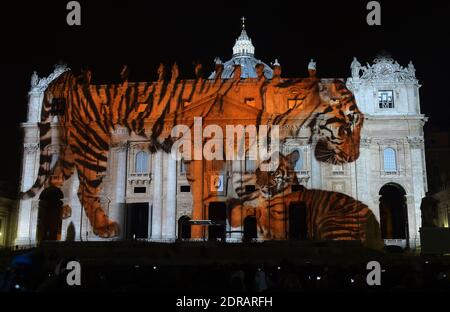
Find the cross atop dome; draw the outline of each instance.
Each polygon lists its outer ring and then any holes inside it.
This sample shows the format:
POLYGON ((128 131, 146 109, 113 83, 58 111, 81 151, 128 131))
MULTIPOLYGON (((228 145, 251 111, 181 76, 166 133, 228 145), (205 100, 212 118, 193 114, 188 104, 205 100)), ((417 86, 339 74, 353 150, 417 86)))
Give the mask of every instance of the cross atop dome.
MULTIPOLYGON (((222 79, 231 79, 235 74, 236 65, 240 65, 241 78, 256 78, 260 77, 256 71, 256 65, 264 65, 263 70, 264 76, 268 79, 272 79, 273 75, 273 69, 262 61, 254 58, 255 48, 252 43, 252 41, 247 34, 245 28, 245 21, 248 20, 244 17, 240 17, 242 30, 238 38, 237 38, 233 47, 233 54, 231 59, 223 63, 219 58, 215 58, 215 65, 221 65, 223 69, 220 73, 222 79)), ((216 70, 209 77, 209 79, 215 79, 216 75, 216 70)), ((278 63, 274 65, 279 65, 278 63)))
POLYGON ((236 40, 236 42, 233 48, 233 56, 253 56, 254 54, 255 47, 253 45, 251 40, 248 36, 245 29, 245 22, 246 18, 242 17, 241 19, 242 23, 242 30, 240 35, 236 40))

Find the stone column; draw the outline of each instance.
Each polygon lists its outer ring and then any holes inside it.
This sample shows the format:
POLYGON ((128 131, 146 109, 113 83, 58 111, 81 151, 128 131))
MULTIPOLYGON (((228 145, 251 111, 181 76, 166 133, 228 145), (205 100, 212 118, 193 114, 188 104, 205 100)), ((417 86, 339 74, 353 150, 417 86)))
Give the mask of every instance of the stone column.
POLYGON ((83 231, 84 228, 81 222, 86 219, 84 210, 78 197, 78 191, 80 186, 77 172, 75 171, 71 178, 64 183, 68 184, 68 189, 67 194, 68 192, 67 202, 71 208, 71 216, 68 220, 68 223, 72 222, 75 228, 75 241, 85 240, 85 234, 83 231))
MULTIPOLYGON (((33 233, 32 228, 37 226, 36 222, 31 222, 38 219, 32 217, 32 199, 27 199, 25 200, 20 200, 19 203, 18 222, 17 231, 16 245, 25 245, 35 243, 35 237, 31 234, 33 233)), ((39 143, 25 143, 23 153, 22 168, 21 191, 26 191, 33 186, 39 164, 38 156, 39 154, 39 143)), ((28 129, 24 127, 26 135, 28 131, 34 129, 28 129)))
MULTIPOLYGON (((192 160, 190 167, 190 175, 193 180, 192 185, 193 207, 192 220, 203 220, 203 160, 192 160)), ((203 226, 199 225, 191 225, 191 238, 202 238, 203 234, 203 226)))
POLYGON ((159 151, 154 154, 153 170, 154 178, 152 182, 154 194, 153 195, 153 201, 152 222, 149 230, 151 231, 149 237, 155 239, 160 239, 162 231, 161 224, 162 219, 163 199, 163 151, 159 151))
POLYGON ((166 202, 165 206, 163 210, 162 225, 162 234, 163 238, 172 239, 176 239, 176 205, 177 183, 177 170, 176 172, 177 163, 176 159, 170 154, 164 153, 164 155, 167 159, 167 170, 166 174, 167 178, 166 183, 166 202))
POLYGON ((360 201, 369 206, 369 195, 370 183, 369 179, 370 173, 370 150, 371 138, 363 137, 360 142, 360 156, 356 161, 354 165, 356 170, 355 175, 356 198, 360 201))
MULTIPOLYGON (((411 194, 406 196, 407 214, 408 229, 409 243, 409 247, 413 249, 420 245, 420 234, 421 220, 417 221, 416 211, 415 196, 411 194)), ((420 202, 419 204, 419 213, 420 211, 420 202)))
POLYGON ((413 197, 413 203, 412 207, 408 206, 408 214, 410 242, 410 246, 413 247, 420 244, 420 239, 419 232, 421 225, 421 212, 420 208, 422 199, 425 195, 425 189, 424 180, 425 170, 423 166, 423 137, 416 136, 418 137, 408 137, 407 139, 410 147, 412 175, 413 197))
POLYGON ((37 89, 33 89, 35 90, 32 90, 28 93, 29 97, 28 106, 27 121, 30 122, 40 122, 41 105, 43 97, 43 92, 37 89))
MULTIPOLYGON (((232 194, 238 199, 238 195, 235 192, 234 185, 242 185, 243 174, 245 173, 244 163, 246 161, 234 160, 231 161, 232 165, 231 171, 227 185, 229 189, 227 194, 232 194)), ((230 222, 230 230, 234 232, 230 234, 232 240, 237 240, 241 241, 243 237, 243 226, 242 213, 239 217, 239 225, 235 227, 232 227, 230 222)), ((231 214, 230 216, 230 220, 231 222, 231 214)))
POLYGON ((376 218, 379 223, 380 228, 381 230, 381 222, 380 207, 380 203, 381 195, 375 194, 373 194, 372 197, 373 198, 372 202, 369 202, 368 205, 369 207, 372 211, 376 218))
POLYGON ((310 150, 311 151, 310 156, 311 154, 311 187, 314 189, 322 189, 322 181, 321 164, 316 158, 314 154, 316 142, 314 142, 310 150))
MULTIPOLYGON (((110 219, 119 223, 121 229, 119 238, 124 238, 124 231, 126 227, 125 220, 126 199, 127 179, 126 175, 127 173, 127 147, 128 147, 126 142, 119 142, 113 150, 113 159, 114 163, 112 164, 110 169, 111 171, 115 167, 115 171, 112 189, 114 198, 110 199, 112 200, 110 210, 110 219)), ((108 209, 105 206, 104 209, 108 209)))

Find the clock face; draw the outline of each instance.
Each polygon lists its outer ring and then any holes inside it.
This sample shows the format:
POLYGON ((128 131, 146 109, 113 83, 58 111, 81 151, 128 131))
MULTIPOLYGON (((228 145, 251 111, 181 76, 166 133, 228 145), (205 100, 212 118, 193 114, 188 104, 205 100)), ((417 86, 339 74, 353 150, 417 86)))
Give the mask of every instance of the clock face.
POLYGON ((378 68, 378 72, 380 76, 386 77, 392 75, 393 71, 393 68, 388 64, 380 64, 378 68))

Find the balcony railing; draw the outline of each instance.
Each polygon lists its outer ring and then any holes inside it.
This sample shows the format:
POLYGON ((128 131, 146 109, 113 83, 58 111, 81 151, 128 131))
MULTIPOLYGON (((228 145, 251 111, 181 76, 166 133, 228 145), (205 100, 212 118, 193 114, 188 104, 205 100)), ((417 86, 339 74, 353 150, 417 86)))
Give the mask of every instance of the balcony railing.
POLYGON ((133 184, 150 184, 151 180, 152 180, 151 175, 151 173, 129 173, 128 176, 128 183, 133 184))
POLYGON ((146 179, 147 177, 147 179, 151 177, 151 174, 149 173, 130 173, 129 176, 129 178, 141 178, 146 179))

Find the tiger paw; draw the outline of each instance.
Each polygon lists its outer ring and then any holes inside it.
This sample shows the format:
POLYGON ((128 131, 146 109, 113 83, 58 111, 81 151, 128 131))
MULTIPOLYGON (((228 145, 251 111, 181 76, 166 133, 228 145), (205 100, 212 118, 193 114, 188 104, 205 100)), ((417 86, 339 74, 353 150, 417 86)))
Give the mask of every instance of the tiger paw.
POLYGON ((65 219, 69 218, 71 215, 72 210, 71 209, 70 205, 64 205, 62 208, 62 218, 65 219))
POLYGON ((98 227, 94 228, 94 234, 102 238, 108 238, 118 236, 120 232, 120 227, 118 223, 117 222, 110 221, 107 225, 100 227, 98 227))

